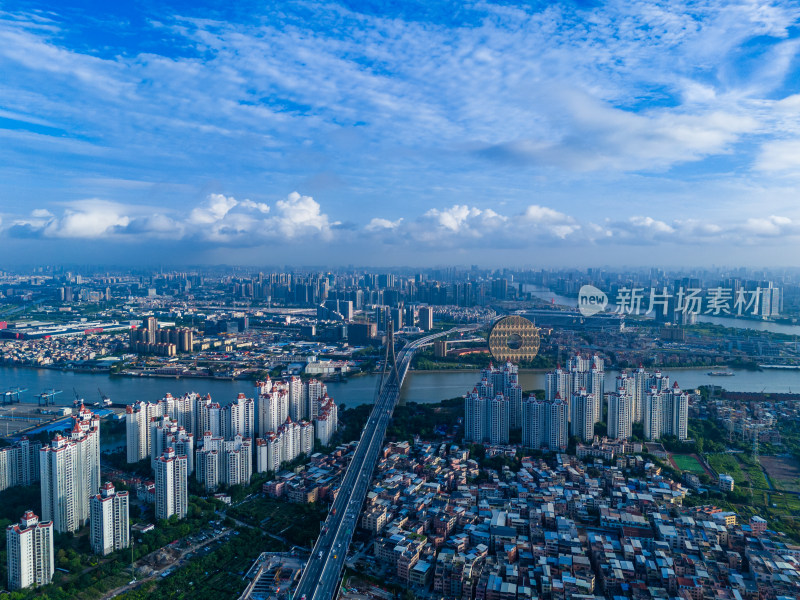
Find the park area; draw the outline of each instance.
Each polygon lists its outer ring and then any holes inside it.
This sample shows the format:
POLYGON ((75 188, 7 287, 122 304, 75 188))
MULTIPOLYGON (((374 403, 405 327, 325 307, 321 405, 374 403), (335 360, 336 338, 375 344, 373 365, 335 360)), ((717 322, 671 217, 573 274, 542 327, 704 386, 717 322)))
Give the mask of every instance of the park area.
POLYGON ((800 492, 800 471, 795 460, 791 458, 770 456, 765 456, 760 458, 761 463, 767 471, 775 487, 781 490, 789 491, 800 492))

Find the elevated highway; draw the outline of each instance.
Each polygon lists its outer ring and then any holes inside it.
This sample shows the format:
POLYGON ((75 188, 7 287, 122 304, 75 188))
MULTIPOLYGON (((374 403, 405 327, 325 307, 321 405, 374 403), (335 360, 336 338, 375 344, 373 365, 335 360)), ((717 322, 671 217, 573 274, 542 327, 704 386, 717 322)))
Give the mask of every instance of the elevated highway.
POLYGON ((342 482, 336 499, 324 524, 294 595, 294 600, 333 600, 336 596, 346 555, 363 505, 393 411, 397 403, 408 368, 416 351, 439 337, 455 333, 463 333, 479 329, 482 324, 461 327, 423 337, 407 344, 398 354, 394 361, 393 338, 390 332, 387 341, 387 355, 373 408, 342 482))

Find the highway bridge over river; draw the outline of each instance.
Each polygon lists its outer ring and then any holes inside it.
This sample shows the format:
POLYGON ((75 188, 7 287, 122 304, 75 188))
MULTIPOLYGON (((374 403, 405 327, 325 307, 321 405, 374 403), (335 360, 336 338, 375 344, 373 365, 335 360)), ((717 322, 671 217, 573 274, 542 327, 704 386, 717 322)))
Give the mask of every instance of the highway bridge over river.
POLYGON ((478 324, 455 328, 444 332, 426 336, 408 343, 395 357, 393 332, 387 331, 386 357, 373 408, 342 482, 339 491, 301 576, 300 582, 294 594, 294 600, 332 600, 336 597, 346 556, 371 480, 391 417, 399 398, 401 389, 412 358, 419 349, 432 343, 434 339, 451 334, 473 332, 483 326, 478 324))

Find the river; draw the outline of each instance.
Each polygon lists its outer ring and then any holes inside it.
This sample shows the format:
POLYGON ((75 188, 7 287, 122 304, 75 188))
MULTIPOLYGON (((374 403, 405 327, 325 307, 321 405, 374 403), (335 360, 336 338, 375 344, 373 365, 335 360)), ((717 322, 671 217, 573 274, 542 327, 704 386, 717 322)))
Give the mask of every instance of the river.
MULTIPOLYGON (((102 374, 77 373, 46 369, 0 367, 0 392, 16 387, 27 389, 21 396, 23 401, 34 402, 37 394, 48 389, 64 390, 54 398, 57 405, 72 405, 73 389, 90 404, 100 401, 99 389, 116 403, 130 404, 138 400, 154 401, 169 393, 177 395, 192 391, 210 395, 221 404, 228 404, 241 391, 251 398, 253 390, 253 382, 200 379, 186 379, 110 376, 102 374)), ((753 392, 800 392, 800 370, 773 370, 753 371, 734 369, 735 377, 708 376, 709 368, 664 370, 686 390, 702 385, 715 384, 730 390, 753 392)), ((462 395, 472 389, 479 377, 479 371, 440 372, 412 371, 408 375, 400 400, 430 403, 462 395)), ((341 382, 327 383, 329 393, 340 405, 344 404, 350 407, 372 402, 377 381, 377 375, 368 375, 341 382)), ((544 388, 545 374, 540 372, 521 372, 520 377, 521 387, 526 390, 544 388)), ((607 387, 616 375, 617 371, 608 371, 606 375, 607 387)))

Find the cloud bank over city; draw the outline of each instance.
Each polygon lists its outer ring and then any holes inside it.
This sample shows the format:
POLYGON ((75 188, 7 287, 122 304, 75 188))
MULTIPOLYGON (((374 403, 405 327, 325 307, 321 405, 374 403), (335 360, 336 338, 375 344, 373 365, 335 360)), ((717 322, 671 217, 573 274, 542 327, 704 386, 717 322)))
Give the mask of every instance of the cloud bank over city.
POLYGON ((584 254, 594 264, 623 262, 637 245, 636 260, 691 265, 726 258, 751 265, 788 260, 800 251, 800 61, 800 8, 793 2, 611 2, 602 4, 408 3, 378 12, 372 3, 281 3, 281 12, 253 3, 228 9, 176 2, 133 8, 118 7, 101 14, 29 4, 0 14, 0 237, 19 261, 53 254, 87 261, 99 245, 133 258, 132 247, 169 250, 177 260, 264 263, 332 260, 376 264, 426 264, 446 259, 530 264, 532 251, 543 266, 584 254))

